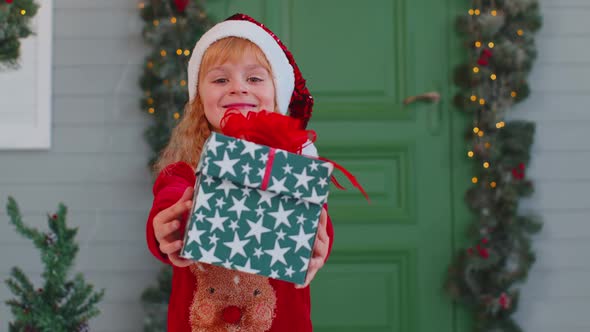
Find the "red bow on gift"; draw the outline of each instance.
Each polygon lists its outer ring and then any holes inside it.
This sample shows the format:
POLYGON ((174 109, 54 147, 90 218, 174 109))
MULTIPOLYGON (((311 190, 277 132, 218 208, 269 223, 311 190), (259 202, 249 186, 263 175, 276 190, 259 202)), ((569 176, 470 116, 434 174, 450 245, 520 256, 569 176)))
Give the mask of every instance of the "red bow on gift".
MULTIPOLYGON (((258 112, 248 112, 246 116, 236 109, 229 109, 224 115, 220 122, 220 126, 223 134, 274 148, 288 151, 294 153, 301 154, 304 147, 315 142, 317 136, 314 130, 301 129, 301 120, 278 113, 263 110, 258 112)), ((343 172, 354 186, 359 189, 366 199, 369 201, 368 195, 352 174, 343 167, 332 161, 322 157, 315 158, 330 163, 336 168, 343 172)), ((332 174, 331 179, 336 187, 342 190, 347 190, 340 184, 332 174)))

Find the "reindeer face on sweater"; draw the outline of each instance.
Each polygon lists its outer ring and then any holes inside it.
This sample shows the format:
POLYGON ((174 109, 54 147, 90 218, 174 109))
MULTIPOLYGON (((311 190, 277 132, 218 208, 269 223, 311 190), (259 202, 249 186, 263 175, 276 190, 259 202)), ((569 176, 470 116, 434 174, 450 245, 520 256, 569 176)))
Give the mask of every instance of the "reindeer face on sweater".
POLYGON ((191 271, 197 278, 197 289, 194 294, 190 312, 190 321, 193 332, 214 332, 218 331, 261 332, 266 331, 271 328, 276 302, 276 296, 274 290, 266 277, 245 273, 208 264, 197 263, 189 267, 191 271))

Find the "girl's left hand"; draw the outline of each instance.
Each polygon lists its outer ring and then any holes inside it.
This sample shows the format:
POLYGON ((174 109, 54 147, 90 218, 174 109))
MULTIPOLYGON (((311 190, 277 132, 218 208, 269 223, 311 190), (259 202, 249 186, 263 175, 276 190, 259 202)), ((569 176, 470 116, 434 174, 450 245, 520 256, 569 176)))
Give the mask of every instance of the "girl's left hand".
POLYGON ((300 289, 307 287, 313 279, 320 268, 322 268, 324 264, 328 254, 329 248, 329 243, 330 239, 327 233, 327 211, 322 207, 318 228, 316 239, 314 245, 312 252, 312 256, 308 266, 308 270, 305 282, 303 285, 297 285, 294 287, 300 289))

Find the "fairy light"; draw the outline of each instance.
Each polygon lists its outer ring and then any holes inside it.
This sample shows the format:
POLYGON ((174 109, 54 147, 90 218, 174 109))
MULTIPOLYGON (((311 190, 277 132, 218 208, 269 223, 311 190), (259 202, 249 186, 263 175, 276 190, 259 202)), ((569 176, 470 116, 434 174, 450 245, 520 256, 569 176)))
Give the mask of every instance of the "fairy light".
POLYGON ((187 85, 186 84, 186 82, 184 79, 180 81, 180 85, 183 86, 187 85))
POLYGON ((167 54, 168 53, 164 50, 160 50, 162 51, 160 53, 162 57, 165 57, 167 54))
POLYGON ((184 55, 187 56, 191 53, 190 52, 187 48, 185 51, 184 49, 184 55))
POLYGON ((490 181, 490 186, 491 188, 495 188, 497 186, 496 182, 492 181, 491 183, 490 181))
POLYGON ((159 24, 159 20, 155 19, 154 21, 153 19, 153 24, 154 26, 158 26, 159 24))
POLYGON ((523 30, 522 29, 518 29, 517 32, 518 35, 521 36, 524 34, 523 30))
POLYGON ((474 10, 473 9, 469 9, 468 14, 469 12, 469 15, 473 16, 474 14, 474 10))
POLYGON ((154 101, 153 98, 152 99, 151 97, 147 99, 147 103, 150 105, 152 105, 154 101))
POLYGON ((151 69, 152 67, 153 69, 153 62, 149 61, 147 64, 147 67, 151 69))
POLYGON ((515 98, 517 95, 516 91, 512 91, 511 93, 511 97, 515 98))
POLYGON ((479 68, 477 67, 473 67, 473 71, 474 73, 478 73, 479 72, 479 68))
POLYGON ((497 77, 496 74, 491 74, 490 77, 491 80, 496 80, 497 77))
POLYGON ((473 130, 473 132, 477 134, 480 130, 478 127, 474 127, 473 130))
POLYGON ((142 2, 138 4, 138 8, 140 9, 144 9, 145 7, 145 3, 142 2))
POLYGON ((496 123, 496 128, 500 129, 501 128, 505 126, 505 122, 501 121, 501 122, 496 123))
POLYGON ((485 101, 482 97, 479 101, 480 106, 481 105, 484 105, 485 103, 485 101))
POLYGON ((480 137, 483 137, 484 133, 484 131, 480 131, 476 134, 480 137))
POLYGON ((492 16, 497 16, 497 10, 492 10, 491 13, 492 16))
POLYGON ((474 102, 475 101, 477 100, 477 96, 475 95, 471 95, 470 100, 474 102))
POLYGON ((176 17, 172 17, 171 16, 170 21, 172 24, 176 24, 177 20, 176 17))
POLYGON ((474 152, 472 151, 468 151, 468 153, 467 154, 469 158, 472 158, 474 156, 474 152))
POLYGON ((475 9, 474 14, 477 15, 475 16, 480 15, 481 11, 479 9, 475 9))
POLYGON ((494 48, 495 44, 493 42, 489 42, 488 45, 489 48, 494 48))
POLYGON ((176 111, 173 115, 174 119, 178 120, 180 118, 180 114, 177 112, 176 111))
POLYGON ((483 165, 483 167, 487 169, 487 167, 488 169, 490 165, 489 162, 484 162, 483 165))
POLYGON ((478 178, 476 177, 474 177, 471 179, 472 183, 476 184, 478 182, 478 178))
POLYGON ((22 9, 20 12, 20 14, 24 16, 25 14, 26 16, 26 10, 22 9))
POLYGON ((492 145, 488 142, 487 141, 484 145, 486 149, 489 149, 491 146, 492 145))
POLYGON ((479 47, 483 46, 482 45, 481 41, 476 41, 475 43, 475 47, 479 48, 479 47))
POLYGON ((183 49, 177 49, 176 52, 177 55, 181 55, 183 51, 181 50, 183 49))
POLYGON ((153 114, 155 111, 156 110, 152 107, 148 109, 148 112, 151 114, 153 114))

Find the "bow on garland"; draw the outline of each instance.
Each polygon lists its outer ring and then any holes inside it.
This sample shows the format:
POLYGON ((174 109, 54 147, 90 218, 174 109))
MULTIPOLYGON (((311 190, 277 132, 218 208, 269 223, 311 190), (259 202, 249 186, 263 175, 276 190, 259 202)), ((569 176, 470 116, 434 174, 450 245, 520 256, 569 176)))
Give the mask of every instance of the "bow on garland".
POLYGON ((505 115, 512 105, 524 99, 529 91, 526 79, 536 55, 533 34, 541 25, 538 2, 534 0, 473 0, 472 8, 458 17, 457 26, 463 37, 468 53, 468 62, 458 67, 455 72, 455 84, 461 89, 455 97, 455 106, 473 119, 472 124, 465 132, 467 140, 467 157, 473 161, 475 175, 471 177, 472 187, 466 192, 465 199, 474 217, 468 233, 474 245, 459 252, 450 266, 446 287, 452 298, 466 306, 474 313, 474 332, 523 332, 511 316, 517 309, 519 292, 515 284, 524 280, 535 258, 531 248, 530 235, 541 230, 541 224, 536 217, 519 215, 517 209, 520 198, 529 195, 533 192, 532 182, 526 178, 525 170, 530 158, 530 151, 533 140, 534 124, 526 121, 505 122, 505 115))

